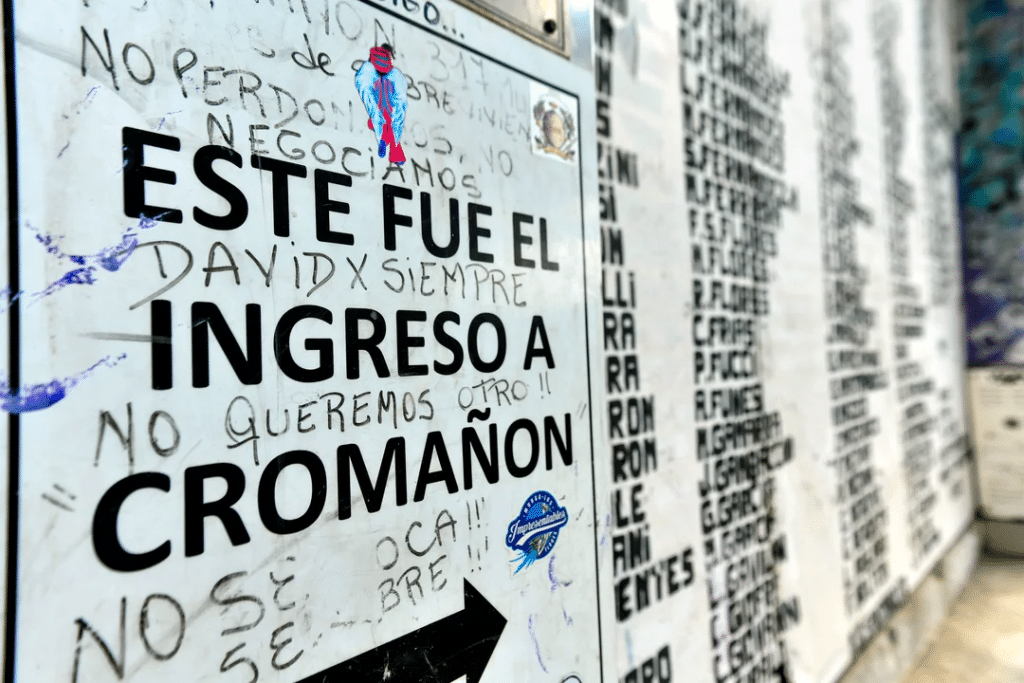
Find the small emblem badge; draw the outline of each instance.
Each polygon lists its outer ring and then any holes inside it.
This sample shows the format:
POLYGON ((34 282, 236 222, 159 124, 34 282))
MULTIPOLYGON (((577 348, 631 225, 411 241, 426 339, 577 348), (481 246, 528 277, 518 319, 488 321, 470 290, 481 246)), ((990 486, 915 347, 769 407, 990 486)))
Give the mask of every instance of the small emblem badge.
POLYGON ((534 96, 533 100, 531 134, 531 145, 534 153, 551 157, 567 163, 575 164, 577 160, 578 137, 575 113, 558 97, 549 93, 534 96))
POLYGON ((520 563, 515 573, 548 555, 554 548, 560 531, 568 523, 568 514, 566 509, 560 506, 552 495, 545 491, 538 491, 530 496, 524 504, 517 518, 509 524, 506 540, 506 546, 520 554, 512 561, 520 563))

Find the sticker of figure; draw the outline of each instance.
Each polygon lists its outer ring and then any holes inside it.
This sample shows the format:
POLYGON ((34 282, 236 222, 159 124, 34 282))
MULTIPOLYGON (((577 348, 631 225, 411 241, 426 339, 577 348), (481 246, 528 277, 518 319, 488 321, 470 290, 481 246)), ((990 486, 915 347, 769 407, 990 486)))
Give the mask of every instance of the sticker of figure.
POLYGON ((509 525, 506 540, 507 547, 519 553, 513 561, 520 563, 514 574, 551 553, 558 538, 559 530, 566 526, 568 519, 567 510, 559 505, 554 497, 546 491, 538 491, 529 497, 524 504, 518 516, 509 525))
POLYGON ((368 126, 374 133, 378 142, 378 156, 383 158, 390 147, 389 161, 400 166, 406 161, 400 142, 402 135, 407 105, 407 82, 402 72, 392 65, 394 50, 388 43, 370 49, 369 58, 355 73, 355 85, 369 116, 368 126))
POLYGON ((532 100, 534 104, 532 109, 531 138, 531 145, 533 153, 548 156, 567 163, 575 164, 577 157, 578 138, 574 106, 570 107, 562 98, 551 92, 543 93, 532 87, 532 100))

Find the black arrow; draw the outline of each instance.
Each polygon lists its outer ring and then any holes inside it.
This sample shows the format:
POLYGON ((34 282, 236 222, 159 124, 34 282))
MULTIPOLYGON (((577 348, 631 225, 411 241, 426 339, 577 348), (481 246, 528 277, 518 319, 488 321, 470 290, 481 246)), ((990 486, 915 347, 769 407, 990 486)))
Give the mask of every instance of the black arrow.
POLYGON ((464 580, 464 609, 458 612, 334 666, 302 679, 296 683, 451 683, 465 674, 468 683, 478 683, 489 661, 507 621, 469 582, 464 580))

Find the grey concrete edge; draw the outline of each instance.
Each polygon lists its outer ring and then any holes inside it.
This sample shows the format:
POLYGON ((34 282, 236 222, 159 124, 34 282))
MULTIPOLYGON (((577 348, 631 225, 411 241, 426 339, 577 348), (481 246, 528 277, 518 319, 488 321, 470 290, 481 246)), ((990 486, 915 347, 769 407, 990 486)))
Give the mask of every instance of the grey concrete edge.
POLYGON ((1020 557, 1024 557, 1024 521, 1016 520, 1001 520, 988 518, 984 519, 985 545, 991 551, 1005 555, 1020 557))
POLYGON ((927 648, 976 566, 983 542, 984 528, 981 522, 973 522, 925 578, 904 604, 854 661, 848 670, 839 678, 838 683, 897 683, 910 673, 927 648))

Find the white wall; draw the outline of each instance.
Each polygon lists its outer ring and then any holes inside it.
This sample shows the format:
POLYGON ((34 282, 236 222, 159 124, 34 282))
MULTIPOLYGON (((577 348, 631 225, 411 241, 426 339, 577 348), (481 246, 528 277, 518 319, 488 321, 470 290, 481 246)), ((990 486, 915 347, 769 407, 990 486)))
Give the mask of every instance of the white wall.
POLYGON ((952 170, 952 74, 944 3, 842 0, 611 2, 574 17, 564 58, 451 1, 287 0, 62 4, 16 0, 8 144, 18 143, 10 238, 20 281, 5 310, 18 390, 6 400, 11 448, 6 680, 173 681, 435 680, 644 681, 836 680, 957 539, 972 516, 959 355, 959 277, 952 170), (380 158, 352 77, 373 46, 387 41, 409 85, 402 169, 380 158), (749 53, 723 50, 720 31, 741 31, 749 53), (736 142, 753 130, 763 153, 736 142))
MULTIPOLYGON (((782 661, 788 681, 831 681, 838 678, 962 533, 972 514, 961 369, 959 274, 953 169, 953 78, 947 7, 933 2, 691 2, 630 2, 627 9, 597 6, 597 55, 612 63, 611 93, 597 92, 611 110, 611 134, 598 142, 638 155, 640 187, 614 182, 619 216, 601 229, 621 230, 626 262, 604 264, 605 274, 630 273, 636 278, 641 391, 657 401, 658 472, 643 477, 655 561, 681 547, 692 549, 699 564, 693 592, 671 597, 618 625, 618 668, 621 677, 669 644, 675 675, 692 680, 744 680, 751 668, 763 667, 771 681, 782 661), (733 558, 719 556, 726 530, 701 528, 702 512, 752 488, 732 478, 722 490, 701 495, 706 465, 755 450, 739 446, 702 458, 698 428, 737 423, 735 418, 702 415, 700 400, 716 389, 756 389, 764 401, 742 417, 767 415, 776 425, 763 445, 791 448, 792 458, 758 478, 752 499, 774 490, 773 531, 733 558), (722 143, 710 116, 729 122, 722 90, 747 98, 762 114, 776 154, 753 161, 773 189, 757 195, 780 207, 780 218, 748 216, 741 224, 773 237, 760 252, 716 230, 731 213, 732 164, 751 157, 722 143), (753 86, 722 73, 722 26, 750 35, 751 55, 739 70, 753 86), (739 313, 707 293, 719 284, 752 288, 763 305, 756 313, 739 313), (746 594, 759 595, 754 626, 781 622, 785 629, 751 646, 739 601, 746 594), (711 351, 740 352, 758 363, 751 378, 711 371, 711 351), (707 321, 711 316, 752 331, 739 339, 707 345, 707 321), (785 558, 758 578, 736 578, 743 561, 758 561, 773 549, 785 548, 785 558), (688 183, 712 182, 711 205, 687 192, 688 183), (608 17, 616 35, 611 50, 601 45, 601 16, 608 17), (720 186, 725 204, 716 206, 720 186)), ((742 523, 764 519, 763 507, 745 512, 742 523)))

